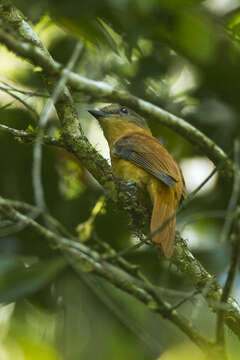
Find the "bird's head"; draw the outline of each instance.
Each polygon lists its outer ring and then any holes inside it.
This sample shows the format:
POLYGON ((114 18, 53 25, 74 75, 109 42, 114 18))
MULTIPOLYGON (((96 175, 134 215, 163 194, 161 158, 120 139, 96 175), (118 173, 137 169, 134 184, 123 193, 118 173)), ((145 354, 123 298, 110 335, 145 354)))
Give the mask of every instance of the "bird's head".
POLYGON ((140 131, 146 131, 151 134, 151 132, 146 122, 142 117, 132 110, 122 105, 116 104, 112 104, 104 107, 99 110, 88 110, 88 112, 96 118, 99 122, 103 130, 105 136, 109 144, 111 144, 115 142, 117 138, 127 135, 131 132, 140 131))

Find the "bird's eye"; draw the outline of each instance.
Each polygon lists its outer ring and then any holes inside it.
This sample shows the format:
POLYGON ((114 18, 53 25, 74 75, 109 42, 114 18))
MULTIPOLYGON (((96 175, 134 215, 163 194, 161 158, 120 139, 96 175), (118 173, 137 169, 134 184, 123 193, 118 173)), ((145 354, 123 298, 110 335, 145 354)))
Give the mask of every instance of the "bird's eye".
POLYGON ((122 109, 121 107, 121 112, 125 114, 129 113, 128 112, 127 108, 123 107, 122 109))

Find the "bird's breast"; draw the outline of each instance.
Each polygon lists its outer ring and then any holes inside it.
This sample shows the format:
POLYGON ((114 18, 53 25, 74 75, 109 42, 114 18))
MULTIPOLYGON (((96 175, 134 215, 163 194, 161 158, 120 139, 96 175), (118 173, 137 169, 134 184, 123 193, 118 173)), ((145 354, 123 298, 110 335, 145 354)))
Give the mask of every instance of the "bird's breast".
POLYGON ((163 201, 171 198, 173 199, 176 207, 182 195, 183 185, 182 181, 175 183, 173 188, 169 187, 141 168, 124 159, 112 156, 112 166, 115 176, 121 179, 126 182, 130 182, 132 181, 136 183, 137 187, 141 189, 145 194, 146 192, 149 194, 152 204, 154 203, 154 200, 157 195, 161 197, 163 201))
POLYGON ((137 186, 141 188, 145 188, 150 181, 150 179, 153 177, 144 170, 139 167, 138 167, 126 160, 119 158, 114 158, 113 156, 112 161, 112 166, 114 174, 121 179, 126 182, 130 182, 131 181, 135 182, 137 186))

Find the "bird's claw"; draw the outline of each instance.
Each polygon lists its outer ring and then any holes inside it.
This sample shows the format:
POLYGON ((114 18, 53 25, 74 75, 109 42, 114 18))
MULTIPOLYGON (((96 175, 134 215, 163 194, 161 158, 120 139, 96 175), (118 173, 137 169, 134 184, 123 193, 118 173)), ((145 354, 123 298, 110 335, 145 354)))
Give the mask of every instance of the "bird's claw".
POLYGON ((134 191, 135 194, 137 191, 137 189, 136 182, 132 181, 130 181, 126 183, 126 185, 129 190, 134 191))

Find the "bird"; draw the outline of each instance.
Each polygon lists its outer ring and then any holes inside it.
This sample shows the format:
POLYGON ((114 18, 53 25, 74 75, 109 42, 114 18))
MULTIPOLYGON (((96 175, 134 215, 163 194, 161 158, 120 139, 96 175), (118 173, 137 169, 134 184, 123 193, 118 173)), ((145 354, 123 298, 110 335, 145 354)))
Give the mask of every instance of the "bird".
POLYGON ((174 250, 176 219, 175 212, 179 204, 186 196, 186 190, 184 178, 181 170, 177 163, 159 140, 153 136, 144 118, 134 111, 123 105, 117 104, 105 105, 101 110, 88 110, 89 113, 97 119, 102 129, 109 146, 112 168, 114 175, 127 183, 135 184, 137 188, 149 195, 152 205, 152 211, 150 227, 151 233, 156 232, 152 237, 152 242, 160 247, 165 257, 169 259, 172 257, 174 250), (161 225, 169 219, 170 220, 158 233, 157 231, 161 225))

